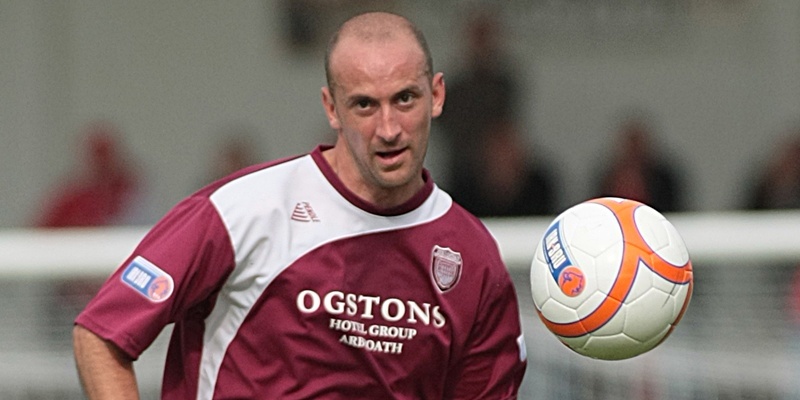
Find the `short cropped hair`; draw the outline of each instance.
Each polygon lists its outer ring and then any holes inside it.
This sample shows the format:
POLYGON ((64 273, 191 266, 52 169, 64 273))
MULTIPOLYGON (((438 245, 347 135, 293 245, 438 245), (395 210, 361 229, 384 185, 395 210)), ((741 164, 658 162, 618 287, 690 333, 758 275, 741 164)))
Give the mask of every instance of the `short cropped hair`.
MULTIPOLYGON (((330 67, 331 56, 339 42, 343 31, 347 31, 351 22, 359 18, 369 18, 370 14, 375 15, 382 14, 386 16, 393 16, 402 21, 402 26, 412 34, 423 53, 425 57, 425 73, 428 78, 432 78, 433 74, 433 64, 431 52, 423 33, 418 27, 406 18, 396 14, 382 12, 380 13, 366 13, 358 15, 350 19, 340 26, 330 39, 325 54, 324 64, 327 86, 333 92, 334 79, 330 67)), ((387 27, 374 24, 361 31, 361 36, 366 37, 377 35, 391 36, 394 32, 386 31, 387 27)))

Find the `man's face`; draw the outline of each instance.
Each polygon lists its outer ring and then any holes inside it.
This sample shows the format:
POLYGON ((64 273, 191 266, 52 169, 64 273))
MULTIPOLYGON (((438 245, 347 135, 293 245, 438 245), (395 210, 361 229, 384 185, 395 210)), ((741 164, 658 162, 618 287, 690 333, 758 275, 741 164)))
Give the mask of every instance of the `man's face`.
POLYGON ((365 42, 352 38, 343 38, 332 55, 330 65, 334 81, 332 90, 323 88, 323 104, 331 127, 338 132, 337 147, 344 146, 334 167, 342 180, 356 193, 374 201, 398 192, 408 192, 412 194, 422 186, 421 172, 429 138, 431 119, 441 114, 444 98, 444 82, 441 74, 437 74, 431 81, 426 74, 423 52, 410 36, 382 42, 365 42))

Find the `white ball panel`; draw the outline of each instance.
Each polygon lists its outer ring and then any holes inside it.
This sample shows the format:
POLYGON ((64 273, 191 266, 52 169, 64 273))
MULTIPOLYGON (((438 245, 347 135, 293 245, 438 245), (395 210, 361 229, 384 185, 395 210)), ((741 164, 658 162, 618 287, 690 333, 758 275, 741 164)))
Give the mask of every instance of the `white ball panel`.
POLYGON ((561 342, 565 344, 573 350, 576 351, 579 349, 583 348, 591 337, 590 335, 586 335, 574 338, 570 338, 558 337, 561 342))
POLYGON ((652 349, 658 345, 663 340, 665 336, 669 334, 674 325, 670 324, 663 327, 662 331, 655 335, 643 344, 643 352, 648 351, 652 349))
POLYGON ((678 285, 674 283, 669 281, 662 277, 656 274, 651 272, 652 278, 653 276, 652 283, 653 288, 673 295, 679 287, 684 287, 687 285, 678 285))
POLYGON ((682 239, 672 224, 660 213, 648 206, 642 206, 637 209, 634 215, 635 222, 645 243, 653 249, 658 255, 671 264, 676 265, 684 265, 689 259, 688 251, 682 239))
POLYGON ((675 300, 666 293, 658 290, 651 290, 630 304, 626 304, 627 316, 624 327, 624 332, 636 340, 644 342, 656 335, 663 330, 665 325, 669 324, 674 321, 675 300))
POLYGON ((608 209, 600 205, 591 203, 585 203, 574 207, 564 214, 564 230, 566 242, 572 247, 576 247, 588 254, 596 256, 602 253, 607 249, 621 241, 622 234, 614 214, 608 209))
POLYGON ((533 261, 530 275, 531 283, 531 292, 535 305, 539 308, 545 301, 551 297, 548 287, 548 281, 552 280, 548 268, 544 262, 538 258, 541 251, 541 249, 539 249, 535 260, 533 261))
POLYGON ((624 247, 621 237, 616 242, 602 253, 594 260, 595 268, 594 280, 596 281, 595 287, 603 293, 609 293, 615 282, 620 269, 624 247))
POLYGON ((689 285, 676 285, 675 289, 672 293, 672 297, 674 298, 675 302, 672 316, 671 317, 671 321, 675 321, 679 316, 681 311, 684 307, 686 302, 690 301, 689 296, 689 285))
POLYGON ((544 317, 550 321, 556 323, 567 323, 577 321, 577 312, 575 309, 567 307, 551 298, 543 303, 540 310, 544 317))
MULTIPOLYGON (((652 289, 653 282, 657 275, 652 272, 647 266, 640 262, 636 272, 636 276, 630 292, 626 299, 626 303, 630 303, 646 294, 646 293, 652 289)), ((659 277, 658 279, 664 279, 659 277)))
POLYGON ((650 349, 646 345, 620 333, 612 336, 592 336, 580 350, 575 350, 580 353, 590 357, 608 360, 618 360, 630 358, 650 349))
POLYGON ((669 237, 670 245, 666 248, 655 252, 666 261, 674 265, 680 266, 686 264, 689 260, 689 253, 684 241, 677 231, 677 230, 668 220, 663 220, 662 224, 669 237))

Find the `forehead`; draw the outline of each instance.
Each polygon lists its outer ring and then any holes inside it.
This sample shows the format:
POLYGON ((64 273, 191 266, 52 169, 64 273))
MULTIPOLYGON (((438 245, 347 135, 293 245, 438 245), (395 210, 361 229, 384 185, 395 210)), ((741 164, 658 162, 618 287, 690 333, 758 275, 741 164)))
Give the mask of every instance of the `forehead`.
POLYGON ((420 82, 426 75, 425 58, 424 53, 416 41, 407 35, 390 38, 384 38, 380 40, 366 40, 361 38, 350 36, 342 38, 331 55, 330 67, 336 89, 348 91, 378 87, 387 88, 397 84, 401 86, 420 82))

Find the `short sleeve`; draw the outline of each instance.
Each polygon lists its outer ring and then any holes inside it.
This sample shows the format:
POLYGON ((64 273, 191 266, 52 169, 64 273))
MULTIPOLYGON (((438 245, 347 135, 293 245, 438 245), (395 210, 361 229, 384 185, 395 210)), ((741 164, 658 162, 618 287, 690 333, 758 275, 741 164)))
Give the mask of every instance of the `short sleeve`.
POLYGON ((228 234, 215 208, 206 197, 197 196, 186 199, 174 208, 150 230, 124 264, 119 267, 103 285, 97 294, 77 318, 76 322, 103 338, 114 343, 135 360, 152 343, 166 325, 177 321, 195 318, 202 319, 209 313, 218 292, 234 265, 233 251, 228 234))
POLYGON ((503 274, 497 274, 494 279, 490 279, 485 290, 486 295, 480 309, 480 316, 469 337, 468 348, 454 380, 449 384, 453 395, 448 397, 454 399, 512 399, 516 398, 527 364, 524 341, 521 329, 517 297, 512 281, 503 267, 503 274))

